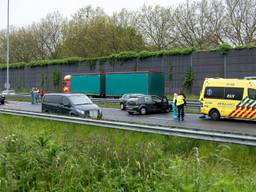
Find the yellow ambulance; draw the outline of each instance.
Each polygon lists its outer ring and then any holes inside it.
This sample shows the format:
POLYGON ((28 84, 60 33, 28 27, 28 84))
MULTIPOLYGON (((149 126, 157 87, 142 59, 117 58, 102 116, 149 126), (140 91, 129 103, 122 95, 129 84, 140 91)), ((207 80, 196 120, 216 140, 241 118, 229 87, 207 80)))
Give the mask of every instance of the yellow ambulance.
POLYGON ((235 79, 213 78, 206 78, 204 82, 202 90, 200 95, 201 109, 201 113, 209 116, 213 120, 218 120, 222 117, 227 118, 233 118, 255 120, 256 118, 256 78, 250 77, 243 79, 235 79))

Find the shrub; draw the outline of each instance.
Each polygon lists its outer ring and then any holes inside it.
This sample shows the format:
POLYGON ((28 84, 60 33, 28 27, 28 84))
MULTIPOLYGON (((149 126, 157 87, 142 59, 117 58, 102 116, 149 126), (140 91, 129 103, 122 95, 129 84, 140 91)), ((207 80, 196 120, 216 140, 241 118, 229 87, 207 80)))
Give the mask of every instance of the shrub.
POLYGON ((185 75, 185 77, 183 83, 183 87, 190 93, 193 91, 191 90, 193 85, 193 80, 194 80, 192 67, 190 66, 188 70, 185 75))

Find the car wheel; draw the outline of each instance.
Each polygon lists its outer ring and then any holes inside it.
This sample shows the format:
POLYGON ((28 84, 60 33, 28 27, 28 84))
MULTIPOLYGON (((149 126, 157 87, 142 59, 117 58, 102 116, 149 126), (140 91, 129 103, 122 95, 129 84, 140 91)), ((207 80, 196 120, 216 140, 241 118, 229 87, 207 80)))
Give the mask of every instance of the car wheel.
POLYGON ((1 101, 2 106, 4 103, 4 101, 1 101))
POLYGON ((140 114, 142 115, 146 115, 147 113, 147 109, 144 107, 143 106, 140 110, 140 114))
POLYGON ((121 110, 125 110, 124 104, 122 103, 120 103, 120 108, 121 110))
POLYGON ((131 112, 128 112, 129 115, 133 115, 135 113, 131 112))
POLYGON ((218 110, 214 109, 212 109, 209 114, 210 118, 215 121, 219 120, 220 118, 220 112, 219 114, 218 110))

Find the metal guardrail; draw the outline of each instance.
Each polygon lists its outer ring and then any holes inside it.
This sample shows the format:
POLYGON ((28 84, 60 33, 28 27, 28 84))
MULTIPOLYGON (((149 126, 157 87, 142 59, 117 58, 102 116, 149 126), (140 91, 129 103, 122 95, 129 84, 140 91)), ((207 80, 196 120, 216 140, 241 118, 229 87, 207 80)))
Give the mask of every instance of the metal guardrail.
POLYGON ((3 114, 31 117, 32 118, 37 118, 41 119, 58 121, 63 122, 80 124, 91 125, 103 127, 108 128, 113 128, 130 131, 135 131, 147 133, 151 133, 165 135, 182 137, 189 138, 205 140, 211 141, 215 141, 229 143, 239 144, 252 146, 256 146, 256 137, 252 136, 245 135, 241 135, 229 133, 212 132, 202 131, 190 129, 180 126, 163 127, 137 124, 133 124, 120 122, 116 122, 100 120, 85 119, 81 118, 65 116, 53 115, 48 114, 31 112, 21 111, 14 110, 0 109, 0 113, 3 114))
MULTIPOLYGON (((113 98, 90 98, 93 102, 106 103, 119 103, 119 99, 113 98)), ((194 100, 195 99, 191 100, 187 100, 187 107, 190 108, 194 108, 199 109, 200 105, 200 102, 198 100, 194 100)), ((28 94, 16 94, 14 95, 7 95, 6 97, 7 99, 9 98, 13 98, 11 97, 15 98, 17 97, 20 98, 29 98, 32 96, 28 94)), ((171 100, 170 103, 172 102, 171 100)))

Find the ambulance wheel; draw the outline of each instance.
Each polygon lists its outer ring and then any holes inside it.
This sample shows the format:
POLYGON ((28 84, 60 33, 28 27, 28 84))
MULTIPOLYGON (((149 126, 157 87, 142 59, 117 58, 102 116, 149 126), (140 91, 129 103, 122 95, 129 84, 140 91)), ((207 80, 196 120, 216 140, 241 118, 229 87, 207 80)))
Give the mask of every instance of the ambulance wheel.
POLYGON ((220 114, 217 109, 212 109, 209 114, 209 115, 212 120, 216 121, 220 119, 220 114))

